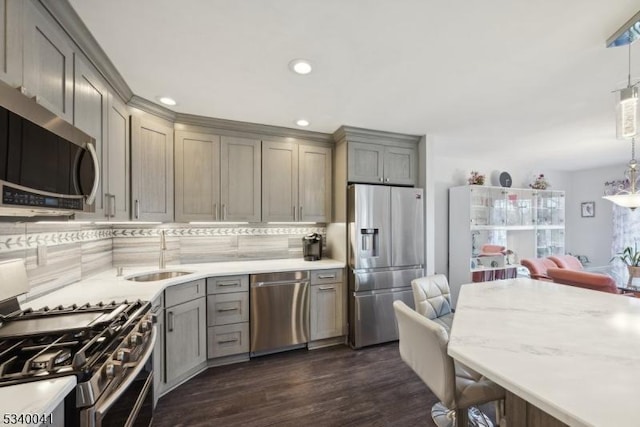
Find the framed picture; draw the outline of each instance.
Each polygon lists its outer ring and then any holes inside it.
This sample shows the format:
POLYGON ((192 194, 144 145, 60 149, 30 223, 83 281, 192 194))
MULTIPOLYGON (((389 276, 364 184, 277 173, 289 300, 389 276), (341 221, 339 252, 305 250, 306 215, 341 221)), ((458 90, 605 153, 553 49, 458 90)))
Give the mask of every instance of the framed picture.
POLYGON ((591 201, 592 202, 582 202, 581 205, 581 216, 584 217, 594 217, 595 215, 595 202, 591 201))

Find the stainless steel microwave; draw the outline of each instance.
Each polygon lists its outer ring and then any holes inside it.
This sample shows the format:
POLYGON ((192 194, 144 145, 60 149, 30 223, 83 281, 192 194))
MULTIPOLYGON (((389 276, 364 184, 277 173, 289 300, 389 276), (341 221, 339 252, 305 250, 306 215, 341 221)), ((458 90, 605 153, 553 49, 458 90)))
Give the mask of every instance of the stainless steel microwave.
POLYGON ((0 216, 68 216, 78 212, 91 212, 95 210, 94 204, 99 182, 100 170, 94 139, 57 116, 10 86, 0 83, 0 216))

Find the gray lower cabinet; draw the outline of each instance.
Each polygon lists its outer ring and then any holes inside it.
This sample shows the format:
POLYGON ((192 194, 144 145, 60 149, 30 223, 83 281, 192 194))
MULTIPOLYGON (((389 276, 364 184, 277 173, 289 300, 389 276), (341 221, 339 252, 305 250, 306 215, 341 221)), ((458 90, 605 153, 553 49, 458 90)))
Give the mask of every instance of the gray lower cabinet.
POLYGON ((208 359, 214 359, 228 356, 249 355, 249 306, 248 275, 243 275, 235 276, 217 277, 207 279, 207 320, 208 328, 207 335, 208 359))
POLYGON ((164 319, 164 299, 162 294, 152 302, 152 310, 156 319, 155 329, 156 327, 156 342, 154 347, 153 360, 153 365, 154 377, 153 382, 153 405, 155 407, 160 396, 162 394, 165 375, 165 369, 164 362, 165 358, 164 353, 165 346, 164 319))
POLYGON ((290 142, 263 141, 262 154, 262 221, 291 221, 331 222, 331 184, 332 162, 331 148, 290 142))
POLYGON ((165 364, 164 389, 168 389, 178 384, 203 368, 207 358, 206 349, 207 332, 206 327, 206 316, 205 279, 169 287, 165 291, 165 364))
POLYGON ((351 182, 406 185, 415 185, 418 177, 418 158, 417 148, 400 147, 392 145, 375 144, 356 142, 348 142, 348 181, 351 182))
POLYGON ((34 98, 40 104, 68 122, 73 123, 73 53, 73 45, 64 32, 55 22, 47 17, 44 12, 36 2, 24 1, 22 36, 23 36, 23 93, 34 98))
POLYGON ((344 326, 346 305, 345 307, 345 289, 343 279, 343 269, 335 269, 331 270, 311 271, 310 302, 310 341, 338 337, 344 335, 345 328, 344 326))
POLYGON ((171 123, 153 117, 145 113, 137 112, 131 119, 131 175, 132 219, 148 221, 172 221, 174 208, 174 148, 173 127, 171 123))
POLYGON ((0 0, 0 79, 14 88, 22 85, 23 80, 22 71, 23 60, 22 45, 23 0, 0 0))
MULTIPOLYGON (((107 155, 107 145, 105 141, 106 136, 107 116, 108 92, 105 84, 92 66, 88 65, 80 55, 76 54, 74 58, 74 78, 73 107, 74 115, 73 124, 95 139, 95 147, 103 173, 99 181, 98 192, 94 203, 95 212, 89 216, 101 219, 106 215, 105 206, 107 201, 104 195, 105 160, 107 155)), ((83 217, 88 216, 81 214, 77 217, 83 217)))
POLYGON ((181 131, 177 131, 175 147, 175 209, 176 221, 182 222, 195 221, 236 221, 261 222, 260 184, 261 180, 261 141, 251 139, 181 131))

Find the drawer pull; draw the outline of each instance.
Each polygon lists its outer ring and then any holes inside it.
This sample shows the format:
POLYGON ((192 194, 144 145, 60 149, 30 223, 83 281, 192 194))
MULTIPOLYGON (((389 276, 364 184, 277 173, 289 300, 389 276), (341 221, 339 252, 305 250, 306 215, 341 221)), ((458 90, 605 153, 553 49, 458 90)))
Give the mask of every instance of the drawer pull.
POLYGON ((240 309, 237 307, 233 308, 223 308, 216 310, 219 312, 224 312, 237 311, 240 309))
POLYGON ((322 279, 335 279, 336 277, 336 275, 335 274, 331 274, 323 275, 321 274, 317 276, 319 277, 317 278, 322 279))
POLYGON ((239 340, 237 337, 236 339, 220 340, 217 341, 218 344, 224 344, 238 342, 239 340))
POLYGON ((319 287, 319 289, 320 291, 335 290, 335 287, 331 286, 332 287, 319 287))
POLYGON ((220 287, 235 286, 240 286, 240 283, 238 282, 222 282, 218 283, 219 288, 220 287))

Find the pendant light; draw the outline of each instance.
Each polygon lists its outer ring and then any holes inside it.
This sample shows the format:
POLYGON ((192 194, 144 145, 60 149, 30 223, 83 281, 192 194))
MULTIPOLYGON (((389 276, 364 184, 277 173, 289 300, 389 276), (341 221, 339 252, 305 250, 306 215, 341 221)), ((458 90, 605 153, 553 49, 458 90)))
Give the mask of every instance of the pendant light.
POLYGON ((619 181, 605 182, 605 194, 603 198, 608 200, 619 206, 626 207, 634 210, 640 206, 640 193, 638 193, 638 164, 635 158, 635 138, 631 138, 632 150, 631 160, 628 162, 628 167, 624 174, 624 179, 619 181))
POLYGON ((619 90, 620 94, 620 99, 616 110, 616 133, 618 138, 627 139, 633 138, 637 136, 640 130, 640 112, 637 82, 633 84, 631 82, 631 47, 632 41, 630 40, 628 44, 628 80, 626 88, 619 90))
POLYGON ((627 87, 620 90, 620 99, 617 106, 616 123, 616 133, 618 138, 631 139, 631 159, 624 174, 624 179, 605 183, 605 189, 603 198, 608 200, 617 205, 634 210, 640 206, 640 198, 638 178, 638 164, 635 157, 635 137, 640 133, 640 112, 637 83, 631 84, 631 45, 638 37, 640 26, 640 11, 607 41, 607 47, 612 47, 628 45, 628 76, 627 87))

